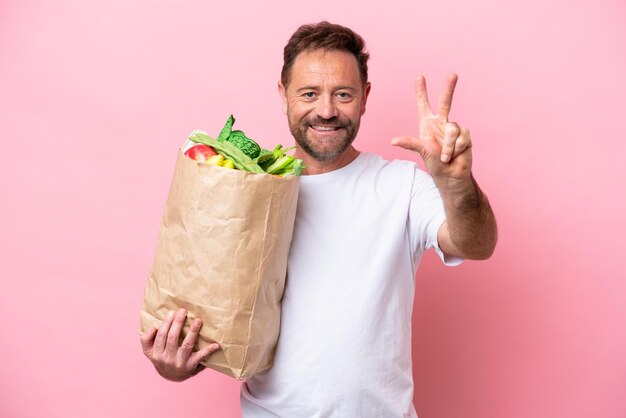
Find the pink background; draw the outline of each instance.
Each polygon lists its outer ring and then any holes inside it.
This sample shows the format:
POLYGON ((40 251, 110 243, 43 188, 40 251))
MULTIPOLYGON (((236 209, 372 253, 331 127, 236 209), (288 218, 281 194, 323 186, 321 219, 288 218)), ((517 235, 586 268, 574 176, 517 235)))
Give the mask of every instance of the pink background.
POLYGON ((216 134, 231 111, 238 117, 238 126, 265 146, 292 142, 276 91, 284 43, 299 24, 327 19, 353 27, 365 37, 372 55, 370 64, 373 89, 356 146, 392 158, 415 158, 387 144, 392 136, 416 133, 413 81, 419 72, 427 77, 432 102, 436 99, 447 72, 456 71, 460 77, 450 118, 471 129, 475 153, 475 175, 493 204, 500 225, 500 241, 494 257, 486 262, 468 262, 457 268, 445 268, 429 253, 418 272, 414 332, 415 405, 421 418, 452 417, 599 417, 626 417, 626 306, 624 150, 626 11, 623 1, 533 0, 509 3, 496 0, 417 2, 386 1, 371 7, 360 1, 276 2, 272 7, 256 2, 228 2, 121 0, 89 2, 79 0, 5 1, 0 1, 0 251, 0 415, 4 417, 238 417, 238 382, 210 371, 180 385, 161 380, 141 352, 137 329, 144 282, 154 254, 160 216, 168 190, 177 148, 192 129, 200 128, 216 134))

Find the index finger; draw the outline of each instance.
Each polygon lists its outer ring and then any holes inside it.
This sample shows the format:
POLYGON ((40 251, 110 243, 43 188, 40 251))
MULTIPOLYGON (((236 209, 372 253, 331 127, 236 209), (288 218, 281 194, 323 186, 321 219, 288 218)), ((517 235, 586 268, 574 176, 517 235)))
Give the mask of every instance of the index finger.
POLYGON ((444 89, 441 94, 439 99, 438 110, 437 114, 439 118, 443 119, 447 121, 449 113, 451 108, 451 104, 455 88, 458 78, 459 77, 453 73, 448 76, 444 89))
POLYGON ((154 351, 160 354, 165 350, 166 346, 166 339, 170 329, 170 327, 174 317, 174 312, 170 310, 164 319, 159 328, 153 346, 154 351))
POLYGON ((420 75, 416 80, 415 88, 416 92, 417 102, 418 117, 421 119, 431 115, 431 110, 428 99, 425 77, 420 75))

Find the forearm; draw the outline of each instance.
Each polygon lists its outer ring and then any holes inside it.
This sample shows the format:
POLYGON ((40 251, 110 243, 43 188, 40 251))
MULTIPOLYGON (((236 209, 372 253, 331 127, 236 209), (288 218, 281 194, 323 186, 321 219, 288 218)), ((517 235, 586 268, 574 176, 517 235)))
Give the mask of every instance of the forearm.
POLYGON ((493 253, 497 239, 497 228, 495 218, 488 200, 486 196, 480 189, 472 175, 465 181, 439 183, 437 184, 443 199, 446 216, 446 227, 440 240, 440 245, 445 253, 469 259, 488 259, 493 253))

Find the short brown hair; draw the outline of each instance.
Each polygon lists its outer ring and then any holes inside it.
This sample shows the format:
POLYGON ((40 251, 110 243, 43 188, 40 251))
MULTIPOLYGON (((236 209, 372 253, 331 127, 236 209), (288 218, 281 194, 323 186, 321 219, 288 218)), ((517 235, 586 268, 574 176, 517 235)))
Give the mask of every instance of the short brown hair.
POLYGON ((323 21, 316 24, 309 24, 300 26, 293 34, 284 48, 284 61, 281 73, 281 83, 286 87, 290 80, 291 69, 296 58, 301 52, 319 49, 328 50, 337 50, 349 52, 356 58, 362 83, 366 84, 368 80, 368 70, 367 63, 369 55, 365 48, 365 43, 363 38, 350 29, 346 27, 336 24, 332 24, 326 21, 323 21))

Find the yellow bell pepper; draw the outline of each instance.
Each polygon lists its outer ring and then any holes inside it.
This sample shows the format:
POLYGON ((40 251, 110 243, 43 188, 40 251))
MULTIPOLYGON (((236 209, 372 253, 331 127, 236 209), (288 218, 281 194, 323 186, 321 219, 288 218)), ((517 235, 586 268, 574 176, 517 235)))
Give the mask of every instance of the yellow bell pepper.
POLYGON ((219 154, 209 157, 206 161, 206 163, 210 165, 222 166, 222 165, 224 161, 224 156, 220 154, 219 154))

